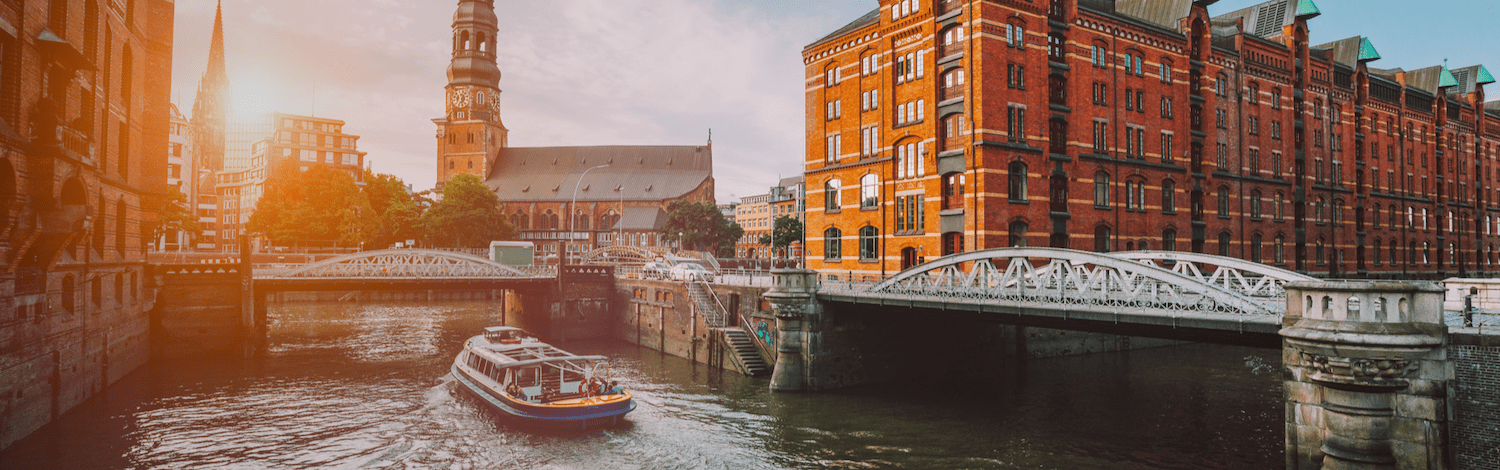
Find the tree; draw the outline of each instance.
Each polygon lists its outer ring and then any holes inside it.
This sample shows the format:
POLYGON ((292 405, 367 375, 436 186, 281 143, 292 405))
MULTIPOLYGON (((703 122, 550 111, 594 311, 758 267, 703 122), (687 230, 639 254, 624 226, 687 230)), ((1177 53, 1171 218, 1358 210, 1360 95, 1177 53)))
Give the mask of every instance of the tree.
POLYGON ((169 233, 174 231, 185 232, 196 235, 200 230, 197 217, 187 201, 187 197, 176 187, 170 189, 166 196, 163 204, 157 214, 157 221, 151 225, 151 240, 158 243, 169 233))
POLYGON ((477 248, 488 248, 490 241, 514 240, 519 232, 511 225, 499 206, 498 196, 493 192, 475 175, 461 174, 446 183, 442 189, 442 198, 419 218, 425 228, 427 243, 437 246, 477 248))
POLYGON ((671 239, 678 240, 683 248, 701 251, 709 251, 721 256, 732 256, 735 242, 745 234, 739 225, 726 219, 716 205, 709 203, 698 203, 678 200, 669 205, 667 209, 667 219, 660 233, 671 239))
POLYGON ((352 176, 322 164, 310 164, 305 172, 300 169, 301 162, 289 159, 278 164, 266 183, 266 190, 245 227, 248 232, 260 234, 276 243, 291 244, 325 244, 336 243, 351 246, 364 241, 366 225, 359 215, 368 206, 352 176))
POLYGON ((791 243, 801 241, 803 237, 803 226, 801 222, 795 218, 787 216, 780 216, 775 220, 773 231, 770 237, 770 244, 774 252, 780 251, 788 247, 791 243))
POLYGON ((417 202, 419 196, 410 193, 402 180, 395 176, 387 174, 373 174, 366 171, 364 195, 371 209, 365 215, 371 219, 367 225, 370 227, 367 242, 371 247, 387 247, 399 242, 421 238, 423 234, 420 222, 422 211, 417 202))

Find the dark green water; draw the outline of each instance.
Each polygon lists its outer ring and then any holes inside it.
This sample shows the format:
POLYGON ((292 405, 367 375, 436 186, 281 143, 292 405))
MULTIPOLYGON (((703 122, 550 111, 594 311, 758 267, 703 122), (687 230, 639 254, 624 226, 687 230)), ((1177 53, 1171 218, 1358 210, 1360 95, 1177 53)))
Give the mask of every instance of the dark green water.
POLYGON ((1202 345, 1036 360, 971 374, 810 394, 771 394, 765 380, 708 371, 704 366, 618 341, 582 341, 558 344, 573 353, 610 355, 615 376, 635 392, 640 407, 621 426, 579 434, 549 434, 513 427, 456 389, 445 374, 462 341, 493 320, 484 303, 456 302, 426 305, 408 303, 295 305, 275 308, 267 352, 252 358, 191 357, 153 362, 0 455, 0 469, 181 468, 522 468, 597 469, 804 468, 1269 469, 1282 463, 1283 430, 1278 351, 1202 345), (1245 362, 1252 355, 1273 364, 1258 371, 1245 362))

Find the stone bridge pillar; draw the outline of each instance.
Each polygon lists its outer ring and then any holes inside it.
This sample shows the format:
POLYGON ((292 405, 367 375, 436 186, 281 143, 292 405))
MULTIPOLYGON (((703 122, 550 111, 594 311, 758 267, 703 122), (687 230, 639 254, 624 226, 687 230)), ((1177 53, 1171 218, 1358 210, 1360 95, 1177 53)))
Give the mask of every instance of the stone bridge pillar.
POLYGON ((800 269, 781 269, 772 271, 773 287, 763 296, 771 305, 778 322, 777 359, 771 381, 770 390, 780 392, 801 391, 809 389, 807 360, 804 356, 805 341, 809 333, 805 327, 809 320, 821 315, 821 306, 816 296, 819 282, 818 275, 815 271, 800 269))
POLYGON ((1445 348, 1447 329, 1442 320, 1443 289, 1434 282, 1346 281, 1342 282, 1300 282, 1286 284, 1288 307, 1283 322, 1283 356, 1286 404, 1286 457, 1288 469, 1445 469, 1446 425, 1447 415, 1446 390, 1452 375, 1445 348))

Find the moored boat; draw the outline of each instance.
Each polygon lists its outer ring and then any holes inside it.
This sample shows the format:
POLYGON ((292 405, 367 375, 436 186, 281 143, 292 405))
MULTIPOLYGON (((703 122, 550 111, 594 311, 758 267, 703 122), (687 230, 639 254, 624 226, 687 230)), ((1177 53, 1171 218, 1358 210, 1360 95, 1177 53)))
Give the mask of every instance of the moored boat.
POLYGON ((483 334, 470 338, 456 358, 451 370, 458 383, 493 408, 528 423, 548 426, 581 429, 615 423, 623 415, 635 409, 632 395, 611 378, 606 356, 583 356, 572 354, 540 341, 532 335, 518 328, 501 326, 486 328, 483 334))

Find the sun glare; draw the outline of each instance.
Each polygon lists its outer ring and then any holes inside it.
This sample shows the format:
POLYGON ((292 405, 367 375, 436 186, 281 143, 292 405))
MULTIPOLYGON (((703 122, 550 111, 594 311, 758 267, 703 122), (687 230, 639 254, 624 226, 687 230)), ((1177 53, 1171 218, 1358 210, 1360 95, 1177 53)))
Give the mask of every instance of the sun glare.
POLYGON ((247 74, 236 77, 231 84, 232 90, 232 113, 238 118, 252 118, 274 111, 278 111, 278 104, 284 97, 279 87, 256 75, 247 74))

